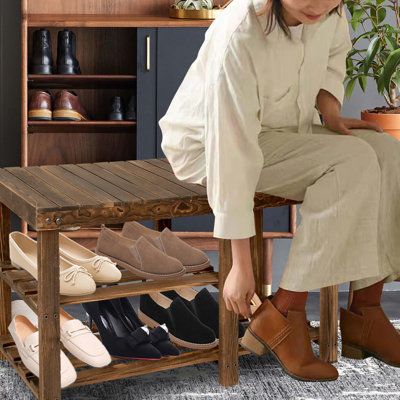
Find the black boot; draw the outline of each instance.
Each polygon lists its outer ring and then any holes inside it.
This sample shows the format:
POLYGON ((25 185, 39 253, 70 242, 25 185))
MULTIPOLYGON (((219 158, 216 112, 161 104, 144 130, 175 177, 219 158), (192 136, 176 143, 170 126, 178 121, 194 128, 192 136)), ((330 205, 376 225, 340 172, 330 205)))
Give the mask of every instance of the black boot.
POLYGON ((128 107, 126 113, 125 119, 128 120, 136 120, 136 95, 134 94, 133 93, 129 100, 128 107))
POLYGON ((78 60, 76 58, 76 37, 74 33, 67 29, 58 32, 57 57, 57 70, 58 74, 81 74, 81 72, 78 60))
POLYGON ((32 74, 53 74, 53 63, 51 42, 51 38, 49 30, 45 29, 40 29, 33 32, 33 44, 32 55, 29 68, 29 72, 32 74))
POLYGON ((124 104, 123 99, 119 96, 115 96, 112 98, 110 111, 108 115, 108 119, 111 120, 123 120, 124 118, 124 104))

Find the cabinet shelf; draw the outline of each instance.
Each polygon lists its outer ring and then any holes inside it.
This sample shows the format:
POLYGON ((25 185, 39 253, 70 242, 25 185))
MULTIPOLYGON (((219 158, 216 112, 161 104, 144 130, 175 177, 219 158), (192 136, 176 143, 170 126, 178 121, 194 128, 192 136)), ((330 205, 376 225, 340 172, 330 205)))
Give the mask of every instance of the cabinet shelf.
POLYGON ((105 121, 28 121, 28 132, 31 133, 87 133, 93 132, 98 133, 116 133, 121 132, 125 133, 130 129, 136 126, 136 121, 109 121, 103 120, 105 121))
POLYGON ((112 27, 148 27, 152 28, 157 27, 208 27, 214 20, 206 20, 184 19, 172 18, 167 15, 158 16, 156 15, 131 15, 127 14, 121 15, 99 14, 31 14, 28 17, 28 26, 33 27, 41 27, 45 26, 50 27, 112 27))
POLYGON ((83 75, 70 75, 56 74, 48 75, 28 74, 28 89, 35 89, 95 89, 93 88, 105 89, 109 88, 114 89, 127 89, 131 87, 134 88, 136 81, 136 75, 95 75, 89 74, 83 75))

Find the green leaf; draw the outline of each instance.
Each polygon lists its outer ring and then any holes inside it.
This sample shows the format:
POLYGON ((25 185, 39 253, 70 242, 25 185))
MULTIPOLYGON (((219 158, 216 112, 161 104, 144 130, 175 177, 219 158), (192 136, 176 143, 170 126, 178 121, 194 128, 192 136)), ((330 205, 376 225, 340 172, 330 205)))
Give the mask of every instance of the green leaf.
POLYGON ((384 65, 382 74, 378 81, 378 86, 383 92, 383 88, 387 90, 389 93, 390 89, 390 83, 394 74, 395 74, 397 68, 400 63, 400 48, 399 48, 390 53, 390 54, 386 61, 385 65, 384 65))
POLYGON ((380 8, 378 11, 378 24, 379 24, 385 20, 386 16, 386 8, 380 8))
POLYGON ((346 86, 345 91, 345 96, 349 99, 351 96, 353 92, 356 80, 357 79, 354 78, 350 79, 346 86))
POLYGON ((396 41, 393 37, 387 36, 385 36, 385 40, 387 44, 387 45, 391 51, 397 50, 396 49, 400 46, 398 46, 396 41))
POLYGON ((362 9, 355 9, 353 13, 351 21, 351 25, 354 31, 357 31, 357 29, 361 22, 361 18, 364 12, 362 9))
POLYGON ((365 76, 360 76, 358 79, 358 81, 362 90, 364 91, 362 92, 365 92, 367 84, 367 77, 365 76))
POLYGON ((365 55, 364 68, 364 73, 367 74, 371 65, 372 61, 374 60, 377 53, 380 47, 380 39, 377 35, 377 37, 373 38, 368 47, 366 57, 365 55))

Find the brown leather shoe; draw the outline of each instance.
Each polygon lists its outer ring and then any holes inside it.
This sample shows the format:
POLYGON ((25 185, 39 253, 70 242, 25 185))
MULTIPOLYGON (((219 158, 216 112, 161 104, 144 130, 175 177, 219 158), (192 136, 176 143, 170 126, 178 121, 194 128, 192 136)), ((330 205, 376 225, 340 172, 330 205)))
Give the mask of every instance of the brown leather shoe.
POLYGON ((101 255, 109 257, 114 262, 138 276, 149 279, 153 279, 157 280, 175 278, 184 274, 186 271, 180 261, 165 254, 152 244, 143 236, 137 240, 133 240, 126 238, 106 227, 102 225, 96 246, 95 253, 101 255))
POLYGON ((352 312, 342 308, 340 310, 340 325, 342 340, 342 356, 355 359, 363 359, 372 356, 394 367, 400 367, 400 337, 399 333, 394 327, 384 312, 381 306, 369 306, 360 308, 361 315, 352 312))
POLYGON ((29 98, 28 105, 28 120, 52 120, 52 101, 50 93, 46 91, 39 91, 39 90, 32 93, 29 98))
POLYGON ((193 247, 173 233, 168 227, 165 227, 162 232, 151 229, 136 221, 130 221, 124 223, 121 234, 125 237, 136 240, 140 238, 140 236, 144 236, 153 244, 166 254, 181 261, 187 272, 195 272, 200 271, 210 266, 210 261, 207 255, 199 249, 193 247))
POLYGON ((86 111, 79 101, 78 96, 75 92, 71 92, 66 90, 62 90, 57 92, 55 96, 53 111, 53 120, 76 121, 85 120, 89 119, 88 115, 86 111))
POLYGON ((267 353, 269 351, 273 354, 288 375, 298 380, 305 381, 329 381, 338 379, 338 372, 336 368, 329 363, 321 360, 315 356, 312 350, 310 339, 308 331, 305 311, 301 311, 289 310, 287 318, 276 309, 269 299, 265 299, 262 304, 253 315, 250 323, 241 342, 242 346, 255 354, 260 355, 267 353))

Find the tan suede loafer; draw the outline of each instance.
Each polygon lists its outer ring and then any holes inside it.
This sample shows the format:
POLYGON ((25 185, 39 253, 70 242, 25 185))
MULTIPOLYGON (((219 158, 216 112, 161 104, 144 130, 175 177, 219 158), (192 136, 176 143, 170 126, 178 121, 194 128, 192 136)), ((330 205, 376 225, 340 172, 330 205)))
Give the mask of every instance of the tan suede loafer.
POLYGON ((284 370, 288 375, 298 380, 305 381, 329 381, 338 379, 338 372, 336 368, 329 363, 323 361, 316 357, 312 350, 310 339, 308 331, 305 311, 301 311, 289 310, 287 318, 277 310, 269 299, 265 299, 253 315, 250 323, 241 342, 241 346, 258 355, 266 354, 269 351, 273 354, 284 370))
POLYGON ((157 280, 174 278, 183 275, 186 271, 182 264, 178 259, 168 256, 151 243, 143 236, 136 240, 129 239, 102 225, 95 252, 97 254, 109 257, 109 258, 120 266, 132 272, 136 275, 148 279, 153 279, 157 280))
POLYGON ((384 362, 389 365, 396 367, 400 367, 400 335, 384 312, 381 306, 369 306, 360 308, 362 315, 340 308, 340 325, 342 340, 342 356, 355 359, 363 359, 371 356, 384 362))
POLYGON ((124 223, 121 235, 125 237, 136 240, 143 236, 156 246, 167 255, 175 258, 181 261, 187 272, 198 272, 210 266, 210 261, 207 255, 199 249, 193 247, 177 236, 166 226, 161 232, 148 228, 136 221, 130 221, 124 223))

